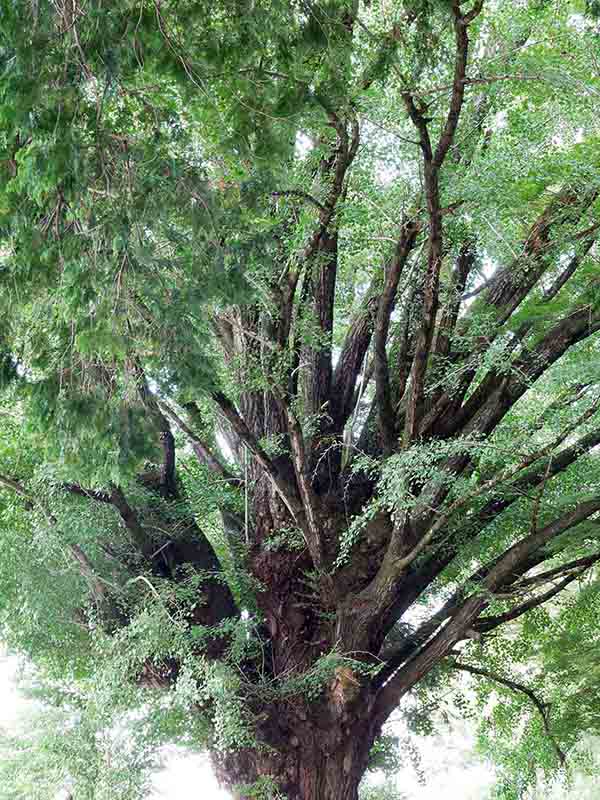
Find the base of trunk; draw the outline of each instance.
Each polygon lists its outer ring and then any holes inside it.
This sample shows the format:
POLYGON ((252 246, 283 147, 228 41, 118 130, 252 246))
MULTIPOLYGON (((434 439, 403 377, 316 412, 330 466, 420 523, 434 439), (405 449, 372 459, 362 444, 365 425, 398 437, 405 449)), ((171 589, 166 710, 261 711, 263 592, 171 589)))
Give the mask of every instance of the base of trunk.
POLYGON ((238 800, 256 800, 256 797, 277 798, 288 800, 357 800, 359 784, 366 769, 370 750, 371 738, 366 730, 360 732, 355 725, 351 728, 341 723, 333 730, 314 729, 308 737, 305 731, 290 734, 287 740, 279 742, 277 749, 267 746, 263 749, 249 750, 226 754, 212 753, 211 760, 219 783, 238 800), (258 793, 259 787, 265 794, 258 793))

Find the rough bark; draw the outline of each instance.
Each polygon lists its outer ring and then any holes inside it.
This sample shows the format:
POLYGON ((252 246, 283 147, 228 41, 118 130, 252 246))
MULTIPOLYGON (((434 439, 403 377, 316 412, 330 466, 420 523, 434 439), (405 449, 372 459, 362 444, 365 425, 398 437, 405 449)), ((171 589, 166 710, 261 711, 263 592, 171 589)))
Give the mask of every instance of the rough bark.
POLYGON ((272 785, 288 800, 357 800, 359 784, 365 772, 374 733, 366 708, 362 706, 348 711, 332 697, 328 701, 324 701, 317 711, 303 703, 294 708, 270 708, 263 711, 258 728, 265 752, 256 749, 227 754, 212 753, 211 761, 220 784, 230 792, 236 800, 248 800, 253 796, 251 786, 258 781, 272 781, 272 785))

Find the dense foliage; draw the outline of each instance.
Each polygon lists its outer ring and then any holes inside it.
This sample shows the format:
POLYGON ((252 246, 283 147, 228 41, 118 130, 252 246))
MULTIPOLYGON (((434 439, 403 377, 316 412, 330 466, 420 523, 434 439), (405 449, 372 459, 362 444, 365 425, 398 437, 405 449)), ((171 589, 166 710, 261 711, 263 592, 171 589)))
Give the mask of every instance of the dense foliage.
MULTIPOLYGON (((287 797, 293 800, 353 800, 365 770, 394 763, 382 726, 400 703, 411 731, 430 731, 451 688, 456 708, 481 718, 480 746, 499 763, 498 798, 523 798, 540 776, 567 770, 583 734, 598 732, 599 603, 600 292, 597 237, 600 231, 600 11, 596 2, 459 0, 124 0, 4 0, 0 6, 0 621, 3 642, 35 664, 54 711, 93 752, 88 761, 100 770, 125 723, 138 750, 120 749, 115 768, 140 781, 118 791, 135 799, 157 748, 169 741, 209 750, 219 779, 241 797, 287 797)), ((89 778, 65 757, 61 774, 75 799, 89 797, 89 778)))

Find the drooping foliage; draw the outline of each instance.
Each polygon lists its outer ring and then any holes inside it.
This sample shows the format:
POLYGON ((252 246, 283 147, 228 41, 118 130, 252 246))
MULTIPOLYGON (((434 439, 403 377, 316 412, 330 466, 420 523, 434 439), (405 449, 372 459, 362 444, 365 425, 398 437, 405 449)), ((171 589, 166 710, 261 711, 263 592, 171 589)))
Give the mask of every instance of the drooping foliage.
POLYGON ((244 797, 269 792, 296 800, 354 800, 362 773, 387 761, 381 726, 409 693, 406 718, 421 731, 444 688, 470 674, 484 707, 492 692, 507 697, 482 729, 482 745, 498 752, 504 798, 524 797, 541 767, 550 776, 598 722, 588 686, 595 682, 600 438, 600 306, 597 235, 600 230, 600 33, 596 4, 545 0, 459 2, 454 0, 202 1, 6 0, 0 13, 0 532, 0 621, 4 642, 36 663, 48 682, 66 681, 84 692, 111 691, 116 709, 142 708, 156 729, 155 746, 170 740, 208 749, 221 782, 244 797))
POLYGON ((20 684, 27 685, 28 704, 15 725, 0 734, 0 796, 5 800, 42 800, 46 798, 84 798, 88 800, 108 800, 117 796, 126 800, 142 800, 151 794, 151 775, 161 764, 156 756, 156 731, 151 721, 138 713, 131 713, 130 705, 115 707, 113 695, 99 686, 45 681, 41 684, 30 676, 20 684))

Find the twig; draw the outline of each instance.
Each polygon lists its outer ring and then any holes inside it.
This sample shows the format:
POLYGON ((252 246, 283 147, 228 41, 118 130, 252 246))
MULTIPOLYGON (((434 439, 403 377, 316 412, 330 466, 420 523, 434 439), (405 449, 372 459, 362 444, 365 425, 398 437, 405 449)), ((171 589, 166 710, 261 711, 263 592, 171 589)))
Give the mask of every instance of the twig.
POLYGON ((327 213, 327 210, 323 204, 307 192, 297 189, 292 189, 288 190, 280 190, 270 193, 274 197, 294 196, 303 199, 312 204, 323 213, 327 213))

